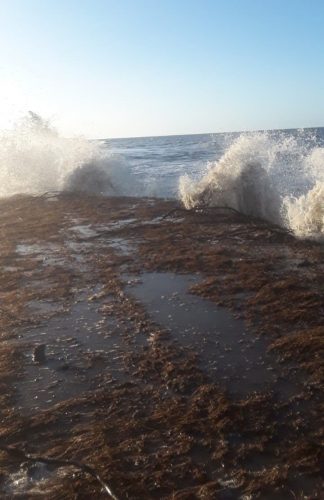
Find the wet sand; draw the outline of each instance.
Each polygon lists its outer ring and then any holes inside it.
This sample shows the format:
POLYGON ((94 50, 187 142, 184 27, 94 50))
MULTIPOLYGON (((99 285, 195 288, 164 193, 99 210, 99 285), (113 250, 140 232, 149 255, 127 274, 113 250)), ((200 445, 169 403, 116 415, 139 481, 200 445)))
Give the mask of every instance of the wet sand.
POLYGON ((175 202, 152 199, 108 198, 68 195, 16 198, 1 201, 0 383, 1 389, 0 498, 88 499, 110 497, 98 480, 75 463, 90 465, 119 499, 170 498, 178 499, 321 498, 321 410, 323 379, 324 287, 323 244, 301 241, 275 227, 227 210, 183 211, 175 202), (41 457, 61 460, 62 464, 42 461, 41 457))

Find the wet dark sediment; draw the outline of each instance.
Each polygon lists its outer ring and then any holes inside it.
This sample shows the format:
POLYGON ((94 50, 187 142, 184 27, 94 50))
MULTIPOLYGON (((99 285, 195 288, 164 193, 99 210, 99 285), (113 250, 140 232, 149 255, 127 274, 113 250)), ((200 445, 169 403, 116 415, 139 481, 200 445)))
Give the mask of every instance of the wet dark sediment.
MULTIPOLYGON (((3 389, 0 400, 2 419, 0 445, 13 447, 35 455, 82 462, 95 468, 119 498, 320 498, 321 428, 320 398, 322 386, 323 282, 323 247, 313 242, 302 242, 270 226, 226 211, 172 212, 175 202, 148 199, 112 199, 61 195, 52 204, 45 198, 19 198, 1 201, 1 311, 0 382, 3 389)), ((57 466, 22 461, 4 450, 0 454, 0 485, 2 498, 107 498, 107 494, 95 478, 74 466, 57 466)))

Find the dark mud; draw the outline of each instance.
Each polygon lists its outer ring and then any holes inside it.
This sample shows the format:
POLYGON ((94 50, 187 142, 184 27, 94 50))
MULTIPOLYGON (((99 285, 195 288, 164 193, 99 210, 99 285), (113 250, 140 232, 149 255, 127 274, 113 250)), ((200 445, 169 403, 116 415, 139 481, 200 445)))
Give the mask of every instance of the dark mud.
POLYGON ((323 436, 321 409, 323 378, 323 246, 312 242, 302 242, 267 224, 225 211, 176 212, 176 203, 151 199, 110 199, 82 196, 60 196, 52 204, 48 198, 19 197, 1 201, 0 382, 1 391, 0 478, 1 498, 87 499, 108 497, 97 479, 72 464, 57 466, 25 459, 19 452, 91 465, 120 498, 233 499, 321 498, 321 447, 323 436))

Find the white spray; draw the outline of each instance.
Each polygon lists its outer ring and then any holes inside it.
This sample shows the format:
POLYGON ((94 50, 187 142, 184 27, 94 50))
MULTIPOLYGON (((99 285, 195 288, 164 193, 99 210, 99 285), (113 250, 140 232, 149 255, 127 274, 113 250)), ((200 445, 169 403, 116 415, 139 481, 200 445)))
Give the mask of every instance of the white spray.
MULTIPOLYGON (((189 208, 202 204, 232 207, 244 213, 261 217, 287 227, 300 237, 324 238, 324 148, 319 146, 315 137, 301 130, 297 135, 274 132, 242 134, 229 147, 219 161, 209 164, 207 171, 198 182, 187 176, 180 177, 179 194, 185 206, 189 208)), ((89 141, 84 138, 64 138, 46 121, 31 111, 14 129, 0 133, 0 197, 8 196, 19 193, 39 194, 48 191, 74 191, 110 195, 151 195, 150 188, 139 182, 120 156, 111 154, 96 141, 89 141)), ((158 183, 156 195, 163 191, 163 187, 158 183)))
POLYGON ((207 171, 197 183, 186 176, 181 177, 179 187, 180 198, 187 208, 203 205, 231 207, 246 214, 261 217, 291 229, 297 236, 321 238, 324 236, 324 149, 318 146, 315 137, 301 130, 297 136, 275 132, 253 133, 243 134, 236 139, 219 161, 209 164, 207 171))
POLYGON ((0 197, 8 196, 20 193, 38 194, 48 191, 78 191, 113 195, 118 194, 129 194, 130 186, 134 191, 136 184, 133 179, 129 182, 130 174, 120 158, 111 156, 101 148, 99 143, 81 137, 65 138, 59 135, 55 129, 49 123, 33 112, 30 113, 18 123, 13 130, 5 131, 0 134, 0 197))

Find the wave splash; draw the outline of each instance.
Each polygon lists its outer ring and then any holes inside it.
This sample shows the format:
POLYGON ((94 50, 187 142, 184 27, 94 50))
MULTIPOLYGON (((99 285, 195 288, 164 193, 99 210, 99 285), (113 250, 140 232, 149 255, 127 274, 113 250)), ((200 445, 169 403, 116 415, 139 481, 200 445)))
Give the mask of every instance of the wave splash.
MULTIPOLYGON (((286 227, 301 237, 324 238, 324 151, 315 136, 308 132, 301 131, 296 135, 278 132, 250 133, 240 135, 230 146, 220 160, 208 164, 207 171, 198 182, 187 176, 181 176, 179 186, 180 198, 187 208, 203 205, 228 206, 248 215, 258 216, 286 227)), ((0 197, 10 196, 18 193, 41 194, 47 191, 70 191, 109 195, 128 195, 135 196, 152 195, 152 181, 148 186, 145 178, 140 183, 138 177, 118 154, 112 154, 97 141, 89 141, 84 138, 63 138, 49 123, 32 111, 11 130, 0 133, 0 197)), ((156 195, 161 195, 163 188, 159 180, 156 195)))
POLYGON ((111 155, 100 147, 100 143, 80 137, 74 138, 65 138, 59 135, 49 122, 43 119, 38 115, 30 111, 12 130, 0 133, 0 197, 9 196, 20 193, 33 194, 39 194, 49 191, 74 191, 108 195, 121 195, 134 194, 137 186, 136 179, 130 180, 131 174, 120 157, 111 155))
POLYGON ((275 132, 246 133, 239 136, 228 149, 219 161, 208 164, 207 172, 196 182, 186 175, 181 177, 179 184, 179 196, 187 209, 202 205, 231 207, 245 214, 263 218, 287 228, 300 237, 320 239, 324 237, 324 148, 318 145, 316 137, 308 132, 300 131, 296 136, 275 132))

